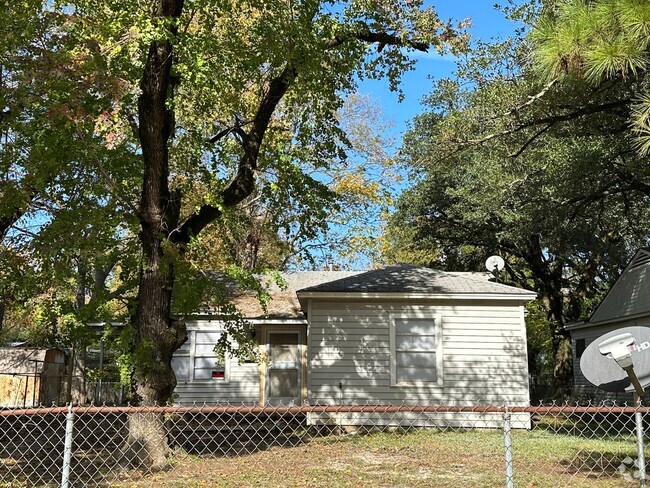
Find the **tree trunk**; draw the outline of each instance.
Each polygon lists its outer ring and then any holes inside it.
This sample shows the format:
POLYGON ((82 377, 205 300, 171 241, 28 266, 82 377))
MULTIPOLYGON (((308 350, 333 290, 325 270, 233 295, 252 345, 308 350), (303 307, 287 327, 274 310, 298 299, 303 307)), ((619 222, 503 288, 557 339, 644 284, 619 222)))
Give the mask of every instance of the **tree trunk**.
POLYGON ((521 254, 530 268, 537 283, 536 287, 547 301, 547 317, 550 325, 552 354, 554 367, 553 374, 553 393, 554 399, 559 400, 566 398, 571 392, 573 381, 573 366, 569 334, 564 330, 565 316, 565 297, 563 291, 563 263, 556 257, 560 255, 544 249, 539 234, 530 238, 525 249, 521 254))
POLYGON ((166 467, 168 457, 171 452, 167 439, 163 416, 155 413, 138 413, 129 415, 128 424, 128 437, 122 449, 122 457, 125 465, 131 468, 159 471, 166 467))
POLYGON ((0 332, 2 332, 4 326, 5 306, 5 301, 3 297, 0 297, 0 332))
MULTIPOLYGON (((138 101, 139 130, 144 166, 143 183, 139 213, 142 256, 137 303, 133 322, 136 329, 135 345, 137 358, 135 375, 136 395, 143 404, 164 404, 170 399, 176 383, 171 364, 172 353, 186 340, 185 329, 172 322, 171 315, 172 292, 175 278, 173 257, 165 254, 164 245, 170 233, 179 226, 180 201, 177 197, 172 198, 169 189, 169 163, 168 144, 173 133, 174 116, 167 103, 173 92, 171 69, 174 54, 171 42, 167 40, 158 40, 150 45, 141 81, 141 95, 138 101)), ((177 18, 182 12, 183 0, 162 0, 155 15, 163 19, 177 18)), ((176 35, 175 28, 171 27, 171 34, 176 35)))
POLYGON ((564 328, 564 303, 565 297, 558 282, 549 283, 548 290, 549 312, 548 316, 551 327, 551 340, 554 369, 554 379, 553 390, 554 400, 564 400, 571 393, 573 382, 573 362, 570 338, 568 333, 564 328))
MULTIPOLYGON (((167 103, 173 92, 171 69, 174 53, 170 40, 157 40, 150 45, 141 81, 141 94, 138 101, 139 131, 144 167, 143 182, 139 213, 142 256, 136 309, 132 319, 135 330, 134 352, 135 357, 134 388, 138 403, 146 405, 165 404, 170 400, 177 382, 171 364, 173 352, 186 340, 184 325, 175 323, 171 317, 172 292, 175 278, 173 257, 165 253, 164 244, 171 232, 178 227, 180 202, 170 194, 168 183, 169 173, 168 143, 173 133, 174 117, 167 103)), ((137 414, 129 418, 129 435, 124 449, 132 463, 143 463, 151 469, 160 469, 165 466, 168 450, 163 418, 155 414, 137 414)), ((162 19, 179 18, 183 5, 183 0, 161 0, 155 16, 162 19)), ((170 27, 172 36, 176 34, 175 27, 170 27)))

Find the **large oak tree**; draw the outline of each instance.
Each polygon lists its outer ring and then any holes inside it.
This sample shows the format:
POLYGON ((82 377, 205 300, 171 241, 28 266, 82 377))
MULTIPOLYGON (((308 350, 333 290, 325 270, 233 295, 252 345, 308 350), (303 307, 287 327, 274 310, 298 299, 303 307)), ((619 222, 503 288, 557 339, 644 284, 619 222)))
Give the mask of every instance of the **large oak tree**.
POLYGON ((417 1, 354 1, 340 2, 267 0, 235 1, 177 0, 104 2, 93 0, 44 4, 43 10, 54 9, 63 19, 66 47, 81 68, 90 71, 99 88, 87 87, 87 98, 97 101, 98 111, 86 108, 78 99, 70 99, 70 126, 92 155, 93 173, 105 185, 106 197, 96 196, 103 206, 111 200, 122 213, 124 230, 136 222, 141 251, 137 294, 131 308, 130 325, 133 330, 132 355, 134 391, 143 404, 164 403, 170 399, 176 382, 170 362, 174 352, 186 339, 184 324, 173 315, 178 266, 208 227, 254 197, 296 212, 297 218, 287 225, 287 232, 307 232, 324 221, 334 193, 323 183, 322 173, 345 158, 347 141, 336 117, 345 96, 353 91, 360 77, 386 77, 397 90, 401 73, 412 65, 408 51, 461 46, 465 40, 451 24, 440 21, 434 11, 417 1))

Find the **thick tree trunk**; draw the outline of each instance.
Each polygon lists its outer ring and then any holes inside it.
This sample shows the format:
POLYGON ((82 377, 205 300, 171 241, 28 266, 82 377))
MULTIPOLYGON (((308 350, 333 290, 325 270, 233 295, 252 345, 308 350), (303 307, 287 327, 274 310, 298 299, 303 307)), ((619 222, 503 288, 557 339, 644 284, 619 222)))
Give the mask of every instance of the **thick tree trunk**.
POLYGON ((167 464, 167 460, 171 450, 168 444, 164 419, 160 414, 152 413, 138 413, 129 415, 128 424, 128 437, 122 449, 122 455, 124 462, 128 467, 156 471, 164 469, 167 464))
MULTIPOLYGON (((136 331, 134 347, 135 360, 134 387, 138 402, 145 405, 164 404, 170 400, 177 382, 171 364, 173 352, 186 340, 185 328, 171 319, 172 292, 175 278, 173 257, 165 253, 164 243, 179 223, 180 202, 170 194, 168 183, 169 173, 168 144, 173 133, 174 117, 166 102, 173 94, 173 81, 171 75, 173 49, 170 40, 159 40, 150 45, 141 81, 141 95, 138 102, 139 131, 144 167, 143 182, 139 213, 142 256, 136 309, 132 320, 136 331)), ((123 450, 132 464, 143 464, 152 469, 160 469, 165 466, 169 450, 162 416, 153 414, 138 414, 129 418, 129 435, 123 450)), ((179 18, 183 6, 183 0, 162 0, 155 15, 161 19, 179 18)), ((171 34, 175 36, 175 28, 171 27, 171 34)))
POLYGON ((573 382, 573 362, 570 338, 568 333, 564 328, 564 304, 565 298, 559 283, 554 282, 549 284, 548 289, 549 313, 548 317, 551 325, 551 340, 554 368, 554 382, 553 387, 554 393, 554 400, 562 400, 571 394, 573 382))
MULTIPOLYGON (((168 181, 169 175, 169 163, 168 144, 175 128, 173 114, 166 104, 173 93, 171 70, 174 54, 170 40, 160 40, 150 45, 141 81, 141 95, 138 102, 139 120, 139 132, 144 163, 143 185, 139 213, 141 227, 140 238, 142 249, 142 259, 136 308, 134 318, 137 364, 134 379, 139 400, 145 404, 163 404, 170 399, 176 383, 171 366, 172 353, 186 340, 184 329, 172 322, 171 315, 172 292, 175 278, 173 257, 165 255, 164 244, 171 232, 178 227, 180 202, 170 194, 168 181)), ((183 5, 183 0, 163 0, 156 15, 162 19, 179 18, 183 5)), ((175 34, 173 26, 171 34, 175 34)))
POLYGON ((554 254, 545 249, 542 245, 540 236, 535 235, 530 238, 527 246, 522 255, 530 268, 537 283, 536 287, 545 298, 548 311, 548 319, 550 326, 553 363, 553 393, 554 399, 559 400, 566 398, 571 392, 573 381, 573 368, 570 339, 568 333, 564 330, 565 316, 565 297, 562 289, 563 283, 563 263, 553 258, 554 254))

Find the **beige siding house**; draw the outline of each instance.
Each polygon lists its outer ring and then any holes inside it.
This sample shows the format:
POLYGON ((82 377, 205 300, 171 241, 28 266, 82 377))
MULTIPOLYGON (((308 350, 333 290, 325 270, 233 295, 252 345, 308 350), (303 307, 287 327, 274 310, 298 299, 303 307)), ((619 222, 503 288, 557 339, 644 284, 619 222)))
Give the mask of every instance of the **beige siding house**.
MULTIPOLYGON (((261 365, 228 358, 220 365, 213 350, 222 326, 218 316, 198 315, 187 321, 190 341, 175 355, 174 366, 178 379, 176 401, 181 404, 220 402, 255 404, 435 404, 458 405, 528 405, 529 400, 524 303, 535 298, 535 293, 490 281, 485 273, 453 273, 406 265, 399 265, 362 273, 342 272, 302 272, 283 275, 289 287, 275 290, 266 315, 249 295, 234 296, 235 303, 248 314, 254 336, 269 360, 261 365)), ((440 424, 440 418, 423 418, 420 422, 440 424)))
POLYGON ((643 248, 638 250, 617 280, 587 321, 570 324, 565 327, 571 333, 574 367, 574 382, 577 396, 585 400, 593 398, 599 400, 605 398, 621 400, 630 400, 633 395, 609 393, 597 389, 586 380, 580 368, 580 360, 583 352, 587 346, 605 333, 618 329, 631 326, 639 326, 650 327, 650 248, 643 248))

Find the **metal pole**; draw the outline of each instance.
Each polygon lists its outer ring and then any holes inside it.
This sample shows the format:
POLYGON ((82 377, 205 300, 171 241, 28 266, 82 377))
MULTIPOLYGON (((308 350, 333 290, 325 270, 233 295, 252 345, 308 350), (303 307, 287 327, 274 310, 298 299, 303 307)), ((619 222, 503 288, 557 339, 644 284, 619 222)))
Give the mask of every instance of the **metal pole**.
POLYGON ((101 404, 102 398, 102 381, 104 361, 105 344, 103 336, 100 340, 99 365, 100 374, 97 382, 95 399, 96 403, 101 404))
POLYGON ((72 409, 72 404, 69 402, 68 412, 66 418, 66 425, 64 449, 64 453, 61 484, 61 488, 69 488, 70 468, 71 468, 72 450, 74 419, 75 416, 72 409))
POLYGON ((503 422, 505 457, 506 483, 506 488, 514 488, 514 480, 513 463, 512 450, 511 427, 511 415, 506 406, 504 411, 503 422))
MULTIPOLYGON (((647 487, 646 471, 646 465, 644 451, 644 437, 643 420, 641 412, 637 410, 635 413, 636 428, 637 446, 637 462, 639 471, 640 487, 645 488, 647 487)), ((641 406, 642 397, 636 394, 637 408, 641 406)))

